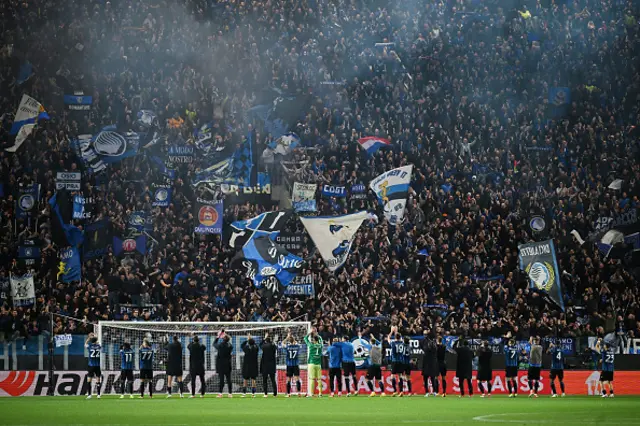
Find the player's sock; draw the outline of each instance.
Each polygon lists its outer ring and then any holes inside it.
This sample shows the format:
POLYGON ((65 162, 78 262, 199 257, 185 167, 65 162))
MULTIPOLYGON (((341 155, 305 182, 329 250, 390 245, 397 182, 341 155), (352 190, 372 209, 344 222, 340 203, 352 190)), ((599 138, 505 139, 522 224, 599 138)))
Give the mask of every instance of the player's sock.
POLYGON ((101 394, 101 382, 97 382, 96 385, 96 392, 99 397, 101 394))
POLYGON ((372 380, 368 380, 367 383, 368 388, 370 392, 375 392, 375 388, 374 387, 373 382, 372 380))
POLYGON ((425 394, 429 394, 429 378, 426 376, 424 376, 423 379, 423 385, 425 390, 425 394))
POLYGON ((397 383, 396 378, 392 378, 392 382, 393 392, 396 393, 397 391, 397 383))
POLYGON ((346 376, 345 378, 346 392, 349 393, 351 392, 351 380, 349 376, 346 376))
POLYGON ((299 379, 297 382, 297 393, 301 393, 302 391, 302 383, 299 379))
POLYGON ((412 383, 410 379, 408 379, 407 381, 408 391, 410 395, 412 392, 412 383))
POLYGON ((144 395, 144 388, 146 384, 145 382, 142 382, 140 388, 140 396, 143 397, 144 395))
POLYGON ((472 396, 473 394, 473 390, 472 383, 471 379, 467 379, 467 382, 469 390, 469 395, 472 396))
POLYGON ((508 380, 507 381, 507 385, 509 393, 510 394, 512 394, 513 393, 512 388, 512 384, 510 379, 508 380))
POLYGON ((447 377, 443 378, 442 383, 442 388, 443 394, 446 394, 447 385, 446 378, 447 377))
POLYGON ((534 393, 537 394, 538 392, 539 386, 539 382, 536 380, 534 383, 534 393))
POLYGON ((478 383, 478 387, 481 393, 483 394, 485 393, 485 389, 483 383, 484 382, 479 381, 478 383))
POLYGON ((173 384, 169 385, 168 383, 167 388, 168 395, 171 395, 172 393, 172 388, 173 384))
POLYGON ((133 395, 133 384, 132 382, 128 382, 128 388, 129 392, 127 392, 131 395, 133 395))
POLYGON ((287 381, 286 387, 286 391, 287 395, 290 395, 291 393, 291 382, 289 381, 287 381))
POLYGON ((556 386, 555 385, 555 381, 552 381, 550 385, 551 389, 553 395, 557 394, 556 386))
POLYGON ((149 384, 149 394, 151 398, 153 395, 153 387, 152 380, 150 380, 148 384, 149 384))
POLYGON ((398 392, 401 393, 404 391, 404 380, 405 379, 401 378, 399 380, 399 388, 398 392))
POLYGON ((466 396, 465 395, 464 386, 464 380, 461 380, 460 383, 460 392, 462 397, 466 396))
POLYGON ((609 392, 610 395, 613 395, 614 393, 614 391, 612 387, 609 392))
POLYGON ((380 392, 384 394, 385 390, 384 385, 382 380, 379 381, 380 392))
POLYGON ((439 392, 439 380, 436 378, 435 377, 432 381, 432 389, 433 393, 438 394, 439 392))
POLYGON ((488 394, 491 394, 492 390, 492 386, 490 381, 488 381, 487 384, 488 390, 488 394))
POLYGON ((560 382, 561 391, 564 395, 565 391, 565 385, 563 381, 560 382))
POLYGON ((125 391, 125 388, 126 384, 124 380, 123 380, 121 384, 121 395, 124 395, 125 391))
POLYGON ((251 389, 252 391, 252 395, 256 396, 255 395, 256 391, 256 387, 254 385, 251 389))
POLYGON ((179 380, 178 385, 180 395, 184 394, 183 393, 183 383, 184 382, 180 381, 179 380))
POLYGON ((603 385, 602 390, 602 394, 605 395, 606 395, 607 391, 605 389, 603 385))

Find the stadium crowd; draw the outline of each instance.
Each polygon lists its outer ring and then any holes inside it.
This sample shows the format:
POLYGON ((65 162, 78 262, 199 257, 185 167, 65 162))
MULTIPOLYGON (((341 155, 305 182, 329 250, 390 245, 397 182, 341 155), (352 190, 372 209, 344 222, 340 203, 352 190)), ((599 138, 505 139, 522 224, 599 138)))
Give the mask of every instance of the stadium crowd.
MULTIPOLYGON (((401 333, 420 334, 426 329, 473 337, 503 336, 508 330, 521 339, 530 335, 574 337, 620 332, 640 338, 638 271, 624 259, 606 258, 590 240, 581 245, 570 233, 575 229, 586 240, 599 216, 618 216, 640 208, 640 152, 638 128, 640 92, 640 11, 636 2, 620 0, 454 1, 309 0, 207 1, 203 0, 7 1, 0 5, 2 33, 0 163, 3 196, 0 200, 0 279, 25 269, 17 259, 19 244, 34 239, 41 248, 35 306, 12 309, 8 299, 0 311, 0 330, 5 338, 36 335, 46 329, 49 311, 87 321, 58 318, 55 333, 87 333, 96 320, 277 321, 308 317, 324 336, 388 331, 388 323, 399 324, 401 333), (168 208, 151 207, 149 191, 153 166, 143 154, 109 166, 101 182, 83 177, 84 194, 99 200, 94 217, 109 218, 114 235, 124 231, 127 214, 138 209, 152 212, 154 247, 151 254, 116 257, 114 253, 83 263, 82 280, 65 284, 57 279, 58 248, 52 242, 48 200, 55 192, 55 172, 83 169, 69 142, 80 133, 95 133, 108 124, 135 128, 138 109, 153 109, 171 137, 190 139, 194 128, 213 120, 216 137, 231 144, 255 126, 258 157, 273 138, 246 111, 258 103, 266 87, 311 99, 292 125, 303 144, 285 159, 309 165, 303 172, 306 183, 365 184, 386 170, 408 164, 415 165, 405 222, 392 228, 379 216, 362 225, 346 266, 331 274, 310 245, 306 251, 317 297, 284 297, 269 305, 249 281, 228 265, 235 252, 215 236, 193 235, 193 201, 203 190, 190 185, 199 161, 181 168, 173 184, 173 200, 168 208), (566 313, 529 288, 518 266, 518 245, 539 237, 554 238, 562 278, 566 313), (41 102, 52 119, 43 122, 15 154, 3 149, 14 144, 9 132, 12 116, 24 92, 41 102), (40 183, 42 198, 32 221, 16 218, 16 190, 34 182, 40 183), (66 83, 94 97, 91 112, 72 116, 61 102, 66 83), (369 156, 356 141, 373 135, 391 139, 393 147, 369 156), (570 87, 570 102, 550 103, 549 94, 554 87, 570 87), (30 61, 35 74, 21 85, 15 80, 22 63, 30 61), (547 224, 537 235, 528 222, 538 214, 547 224), (615 179, 623 179, 621 190, 608 188, 615 179), (123 313, 119 305, 138 306, 123 313)), ((318 211, 322 216, 378 208, 372 193, 367 200, 324 198, 318 190, 318 211)), ((225 205, 225 223, 253 216, 273 207, 250 202, 225 205)), ((302 232, 302 225, 293 219, 287 227, 302 232)), ((272 179, 281 173, 276 156, 272 179)))

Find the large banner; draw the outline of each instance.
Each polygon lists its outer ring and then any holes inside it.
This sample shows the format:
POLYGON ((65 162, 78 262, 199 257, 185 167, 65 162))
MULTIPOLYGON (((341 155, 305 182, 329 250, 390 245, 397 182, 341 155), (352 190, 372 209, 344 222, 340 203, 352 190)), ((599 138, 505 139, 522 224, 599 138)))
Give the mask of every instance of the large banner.
POLYGON ((296 276, 290 284, 286 287, 284 291, 284 295, 293 296, 302 296, 315 297, 314 278, 312 274, 303 276, 301 275, 296 276))
POLYGON ((385 217, 390 224, 394 225, 402 222, 412 175, 413 165, 409 165, 394 169, 386 172, 380 175, 370 182, 370 187, 376 195, 383 208, 385 217))
POLYGON ((222 234, 223 214, 223 201, 211 201, 198 198, 195 204, 195 211, 196 225, 194 229, 194 233, 215 234, 222 234))
MULTIPOLYGON (((69 395, 78 396, 87 394, 91 386, 86 381, 87 371, 55 371, 53 383, 49 381, 48 371, 0 371, 0 397, 39 396, 46 396, 51 387, 55 395, 69 395)), ((600 391, 599 372, 593 371, 565 371, 564 380, 567 395, 598 395, 600 391)), ((640 395, 640 389, 637 385, 640 380, 640 371, 615 371, 615 394, 620 395, 640 395)), ((119 397, 121 371, 103 371, 103 382, 101 390, 102 395, 109 397, 119 397)), ((504 395, 508 393, 504 371, 494 373, 492 384, 492 394, 504 395)), ((154 371, 153 386, 155 394, 166 394, 166 373, 154 371)), ((359 393, 369 394, 366 378, 366 370, 357 370, 355 384, 359 393)), ((214 371, 206 371, 205 376, 206 388, 209 393, 217 393, 218 377, 214 371)), ((411 371, 413 392, 423 395, 424 389, 421 371, 411 371)), ((549 370, 542 371, 539 391, 539 395, 550 395, 549 370)), ((454 372, 450 371, 447 376, 448 389, 451 395, 459 392, 458 380, 454 376, 454 372)), ((518 374, 518 389, 521 394, 528 393, 529 389, 525 370, 518 374)), ((277 369, 278 392, 284 392, 286 384, 286 369, 277 369)), ((383 370, 384 391, 388 393, 393 393, 390 370, 383 370)), ((322 383, 323 393, 329 393, 329 378, 327 370, 322 370, 322 383)), ((140 390, 139 371, 134 371, 133 393, 137 394, 140 390)), ((307 370, 302 368, 301 375, 303 388, 307 389, 307 370)), ((233 369, 232 374, 237 375, 234 379, 240 380, 240 370, 233 369)), ((187 373, 184 378, 184 383, 190 386, 191 378, 187 373)), ((473 385, 477 393, 479 393, 475 371, 473 385)), ((376 382, 376 392, 380 390, 376 382)))
POLYGON ((327 267, 332 271, 339 269, 346 261, 348 256, 357 231, 363 222, 369 216, 365 210, 354 214, 329 217, 317 217, 313 218, 305 217, 299 217, 317 247, 327 267))
POLYGON ((295 182, 293 186, 292 195, 292 203, 293 207, 296 212, 313 211, 317 209, 315 196, 317 187, 317 184, 307 184, 295 182))
POLYGON ((11 296, 14 306, 29 306, 35 304, 35 293, 34 278, 32 274, 19 275, 21 276, 12 275, 10 276, 11 292, 11 296))
POLYGON ((520 268, 528 275, 530 282, 530 288, 545 292, 564 312, 564 306, 562 288, 560 278, 560 272, 557 264, 553 240, 544 241, 525 244, 519 246, 519 252, 520 268))

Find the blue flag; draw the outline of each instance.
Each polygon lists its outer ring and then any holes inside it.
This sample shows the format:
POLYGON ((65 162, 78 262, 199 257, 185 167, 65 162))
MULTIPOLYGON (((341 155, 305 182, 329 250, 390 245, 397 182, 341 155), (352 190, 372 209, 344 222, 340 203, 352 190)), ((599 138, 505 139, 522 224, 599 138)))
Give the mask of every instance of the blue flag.
POLYGON ((77 247, 67 247, 60 252, 60 262, 57 277, 59 280, 61 276, 63 282, 67 283, 73 281, 81 281, 81 264, 80 255, 77 247))
POLYGON ((40 185, 36 183, 25 188, 20 188, 17 203, 17 209, 16 213, 19 218, 26 218, 30 216, 34 208, 36 208, 38 201, 40 197, 40 185))
POLYGON ((82 231, 75 226, 68 223, 71 219, 72 213, 71 211, 70 200, 68 200, 67 191, 63 190, 60 194, 57 192, 50 198, 49 202, 52 212, 52 231, 54 242, 62 246, 69 245, 76 247, 80 246, 82 244, 84 237, 82 231), (58 196, 61 195, 64 201, 62 206, 58 204, 58 196))
POLYGON ((172 198, 172 190, 171 186, 166 185, 162 185, 152 184, 153 194, 153 198, 152 205, 155 207, 167 207, 171 204, 172 198))
POLYGON ((64 95, 64 103, 68 108, 70 110, 83 111, 89 111, 93 102, 92 96, 76 95, 64 95))
POLYGON ((90 224, 85 227, 83 250, 83 260, 89 260, 106 255, 109 245, 111 241, 109 233, 109 223, 108 219, 104 219, 90 224))
POLYGON ((146 249, 147 239, 146 235, 141 235, 135 238, 130 238, 122 239, 117 237, 113 237, 113 247, 114 255, 118 256, 123 253, 126 254, 132 254, 137 251, 139 253, 143 255, 146 254, 146 249))
POLYGON ((243 246, 251 239, 266 236, 274 241, 289 219, 291 211, 273 211, 261 214, 258 216, 245 220, 233 222, 231 225, 231 233, 228 239, 229 246, 233 248, 239 248, 243 246))
POLYGON ((304 260, 290 253, 266 236, 254 238, 247 242, 247 243, 232 261, 232 265, 239 270, 243 270, 247 278, 251 278, 256 288, 264 288, 269 291, 271 296, 278 294, 282 294, 284 290, 301 271, 304 260))
POLYGON ((325 197, 335 197, 342 198, 346 197, 347 193, 346 188, 345 186, 337 186, 326 184, 322 186, 322 195, 325 197))

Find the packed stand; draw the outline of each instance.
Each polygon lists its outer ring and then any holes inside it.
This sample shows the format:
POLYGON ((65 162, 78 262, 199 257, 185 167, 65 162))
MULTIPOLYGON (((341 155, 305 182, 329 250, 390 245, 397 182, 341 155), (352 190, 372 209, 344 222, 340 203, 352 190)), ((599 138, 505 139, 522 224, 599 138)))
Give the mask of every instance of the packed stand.
MULTIPOLYGON (((638 270, 622 259, 605 258, 591 241, 580 246, 570 231, 587 236, 600 216, 613 216, 639 209, 640 179, 638 129, 640 85, 638 7, 634 2, 581 0, 572 3, 484 1, 410 2, 357 1, 124 1, 39 2, 3 1, 0 11, 5 42, 1 72, 2 148, 12 146, 11 116, 24 92, 43 103, 50 116, 15 154, 0 150, 0 181, 3 185, 0 243, 0 279, 23 271, 17 248, 24 240, 35 240, 41 249, 35 307, 11 309, 8 297, 0 314, 0 335, 7 339, 37 335, 47 328, 49 311, 85 321, 58 318, 55 333, 86 333, 97 320, 274 321, 309 318, 324 336, 354 334, 356 327, 379 333, 390 323, 399 324, 401 332, 418 335, 427 329, 474 337, 503 336, 508 330, 519 336, 588 336, 619 332, 640 338, 638 270), (83 169, 69 142, 80 133, 94 134, 107 125, 136 128, 136 111, 151 108, 170 135, 192 142, 193 129, 213 120, 216 136, 225 143, 236 143, 254 125, 258 156, 275 139, 245 112, 258 103, 268 87, 310 99, 290 128, 299 134, 303 146, 286 159, 293 162, 308 161, 303 174, 307 183, 364 184, 386 170, 408 164, 415 165, 405 222, 392 228, 379 215, 362 226, 345 267, 331 274, 310 245, 305 252, 316 283, 316 298, 284 297, 270 305, 244 276, 229 267, 234 252, 217 237, 193 235, 193 199, 213 192, 190 185, 200 161, 181 168, 172 186, 174 199, 168 208, 151 207, 149 184, 155 170, 148 157, 141 154, 109 167, 103 180, 83 179, 84 194, 99 200, 94 219, 109 218, 114 235, 125 231, 127 214, 138 209, 153 213, 152 253, 119 257, 112 254, 83 263, 82 281, 63 283, 57 279, 57 248, 51 242, 49 198, 55 193, 55 172, 83 169), (556 242, 567 307, 565 314, 538 293, 530 291, 518 264, 518 245, 534 239, 528 220, 534 214, 547 218, 547 236, 556 242), (93 97, 92 110, 79 119, 63 109, 61 76, 93 97), (30 222, 17 218, 14 193, 34 181, 42 185, 40 204, 30 222), (373 135, 391 139, 394 148, 368 156, 356 141, 373 135), (551 87, 570 87, 571 102, 562 112, 547 98, 551 87), (24 60, 31 61, 36 74, 21 85, 15 79, 24 60), (624 180, 620 191, 607 188, 614 179, 624 180), (121 311, 121 304, 141 307, 121 311)), ((318 190, 318 213, 325 216, 378 208, 372 195, 360 202, 322 197, 318 190)), ((225 222, 251 217, 273 207, 249 203, 225 206, 225 222)), ((292 219, 288 227, 302 232, 302 224, 292 219)), ((276 157, 272 179, 281 172, 276 157)))

